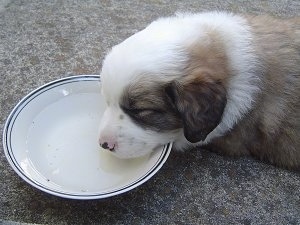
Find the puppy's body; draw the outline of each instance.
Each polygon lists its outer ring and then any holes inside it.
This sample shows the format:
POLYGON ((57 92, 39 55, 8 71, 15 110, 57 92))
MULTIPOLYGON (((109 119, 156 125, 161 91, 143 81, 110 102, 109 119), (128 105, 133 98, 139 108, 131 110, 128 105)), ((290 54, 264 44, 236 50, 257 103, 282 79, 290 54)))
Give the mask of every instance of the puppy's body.
POLYGON ((259 87, 261 91, 257 95, 255 102, 249 112, 245 114, 232 130, 222 137, 217 138, 208 146, 213 150, 226 153, 231 155, 250 154, 261 159, 266 160, 281 166, 294 167, 299 167, 300 163, 300 19, 292 19, 283 21, 263 16, 256 17, 248 18, 248 22, 252 29, 254 39, 253 43, 261 65, 261 71, 259 87))
POLYGON ((112 150, 121 157, 132 157, 145 154, 159 145, 174 141, 176 148, 183 149, 197 145, 203 145, 212 150, 233 155, 250 154, 281 166, 296 167, 300 166, 300 52, 300 19, 293 19, 282 21, 262 16, 244 18, 225 13, 206 13, 193 15, 184 15, 158 20, 142 31, 134 35, 113 49, 104 62, 102 71, 103 93, 109 103, 100 127, 100 145, 113 146, 112 150))

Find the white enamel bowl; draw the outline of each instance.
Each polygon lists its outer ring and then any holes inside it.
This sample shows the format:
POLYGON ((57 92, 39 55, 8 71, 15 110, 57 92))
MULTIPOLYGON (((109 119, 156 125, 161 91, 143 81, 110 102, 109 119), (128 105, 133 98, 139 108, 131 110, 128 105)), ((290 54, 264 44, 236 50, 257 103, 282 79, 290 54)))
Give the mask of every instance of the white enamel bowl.
POLYGON ((171 150, 171 144, 166 145, 150 155, 137 159, 125 160, 117 159, 107 151, 101 150, 98 144, 98 127, 105 105, 100 93, 100 77, 95 75, 83 75, 64 78, 47 84, 35 90, 22 99, 15 107, 9 116, 6 122, 3 135, 3 143, 5 154, 11 166, 21 178, 38 189, 57 196, 74 199, 97 199, 106 198, 126 192, 142 184, 154 175, 162 166, 166 160, 171 150))

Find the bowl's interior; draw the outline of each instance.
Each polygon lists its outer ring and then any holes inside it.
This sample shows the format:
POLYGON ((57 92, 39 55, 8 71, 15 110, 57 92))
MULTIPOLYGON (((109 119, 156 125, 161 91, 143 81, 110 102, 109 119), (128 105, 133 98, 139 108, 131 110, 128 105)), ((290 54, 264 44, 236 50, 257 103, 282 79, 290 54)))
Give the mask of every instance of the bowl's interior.
POLYGON ((166 146, 148 156, 136 159, 126 160, 117 159, 108 152, 99 148, 98 143, 98 127, 105 105, 100 93, 100 83, 99 78, 92 76, 84 76, 75 78, 66 79, 46 85, 27 96, 18 104, 10 116, 6 128, 5 144, 7 156, 11 164, 21 177, 38 188, 50 193, 70 197, 88 198, 93 196, 104 197, 124 192, 142 183, 156 172, 166 158, 166 153, 170 150, 166 146))

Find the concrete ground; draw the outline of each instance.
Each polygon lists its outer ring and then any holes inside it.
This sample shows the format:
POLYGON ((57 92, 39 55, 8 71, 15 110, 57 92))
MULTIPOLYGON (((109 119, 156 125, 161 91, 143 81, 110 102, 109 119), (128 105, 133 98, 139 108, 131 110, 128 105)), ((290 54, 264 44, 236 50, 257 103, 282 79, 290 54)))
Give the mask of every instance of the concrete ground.
MULTIPOLYGON (((19 178, 6 161, 1 143, 0 148, 0 224, 18 225, 23 223, 52 224, 187 224, 300 224, 300 173, 280 169, 249 158, 234 159, 216 155, 202 150, 192 150, 184 154, 173 152, 164 167, 151 179, 140 187, 128 193, 105 200, 79 201, 63 199, 46 194, 30 186, 19 178)), ((254 0, 250 1, 242 0, 191 0, 179 1, 163 0, 121 1, 109 0, 103 1, 89 0, 85 1, 73 0, 60 1, 20 0, 0 0, 0 131, 2 132, 5 120, 13 107, 25 94, 45 83, 61 77, 80 74, 99 74, 102 58, 111 47, 142 28, 151 21, 161 16, 171 15, 178 11, 230 10, 234 12, 260 14, 268 13, 277 16, 287 17, 300 14, 300 2, 289 0, 254 0)))

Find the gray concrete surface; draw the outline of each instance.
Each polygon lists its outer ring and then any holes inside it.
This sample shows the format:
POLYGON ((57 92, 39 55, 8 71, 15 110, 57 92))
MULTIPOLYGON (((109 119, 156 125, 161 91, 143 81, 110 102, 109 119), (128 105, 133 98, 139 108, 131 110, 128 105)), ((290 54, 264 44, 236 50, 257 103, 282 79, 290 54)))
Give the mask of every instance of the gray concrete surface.
MULTIPOLYGON (((300 224, 300 172, 287 171, 247 158, 234 159, 220 156, 197 149, 184 153, 172 153, 166 164, 158 174, 142 186, 126 194, 105 200, 83 201, 68 200, 48 195, 33 188, 19 178, 9 166, 5 158, 1 143, 0 148, 0 224, 19 224, 26 223, 49 224, 215 224, 300 224)), ((151 21, 161 16, 170 15, 177 11, 229 10, 235 12, 261 14, 267 13, 277 16, 287 17, 300 14, 300 1, 284 0, 263 1, 259 0, 247 1, 243 0, 173 1, 167 0, 119 1, 107 0, 103 1, 89 0, 85 1, 73 0, 62 1, 16 0, 0 0, 0 131, 2 132, 5 120, 13 106, 28 92, 47 82, 73 74, 98 74, 101 66, 101 60, 110 47, 142 28, 151 21)))

